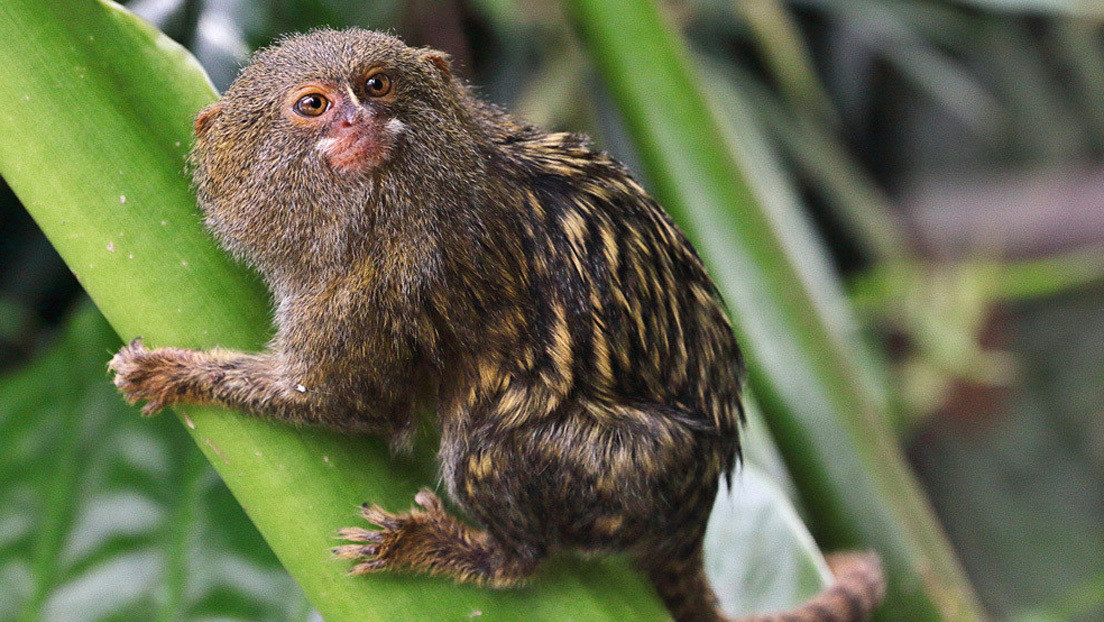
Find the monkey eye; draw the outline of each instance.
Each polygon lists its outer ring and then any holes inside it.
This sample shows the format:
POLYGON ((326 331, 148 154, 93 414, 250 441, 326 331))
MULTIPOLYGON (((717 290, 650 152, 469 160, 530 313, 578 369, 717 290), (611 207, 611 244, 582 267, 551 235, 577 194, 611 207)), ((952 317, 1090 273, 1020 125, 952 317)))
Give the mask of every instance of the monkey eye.
POLYGON ((381 97, 386 95, 390 92, 392 83, 390 77, 386 74, 382 72, 376 72, 368 77, 365 82, 367 94, 372 97, 381 97))
POLYGON ((330 104, 329 100, 321 94, 315 93, 310 93, 299 98, 294 106, 294 110, 299 114, 306 117, 316 117, 324 113, 328 108, 330 104))

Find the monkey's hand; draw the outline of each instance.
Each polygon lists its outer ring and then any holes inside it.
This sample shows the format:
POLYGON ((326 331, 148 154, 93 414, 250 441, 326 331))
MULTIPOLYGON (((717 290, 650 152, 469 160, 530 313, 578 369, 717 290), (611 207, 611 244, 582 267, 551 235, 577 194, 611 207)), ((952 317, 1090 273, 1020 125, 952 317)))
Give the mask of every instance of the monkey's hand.
POLYGON ((188 397, 195 385, 196 368, 195 364, 196 352, 174 348, 162 348, 151 351, 142 344, 141 338, 136 338, 121 349, 108 363, 109 370, 115 372, 114 383, 124 395, 127 402, 133 404, 139 401, 147 402, 142 408, 142 414, 147 416, 155 414, 168 404, 182 401, 188 397))

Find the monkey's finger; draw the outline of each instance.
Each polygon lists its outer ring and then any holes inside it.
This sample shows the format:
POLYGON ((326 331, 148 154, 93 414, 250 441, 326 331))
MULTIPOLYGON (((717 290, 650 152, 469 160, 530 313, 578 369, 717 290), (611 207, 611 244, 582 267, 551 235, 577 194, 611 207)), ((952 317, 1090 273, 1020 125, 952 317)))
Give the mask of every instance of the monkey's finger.
POLYGON ((117 352, 107 363, 109 370, 121 374, 131 360, 131 356, 126 347, 117 352))
POLYGON ((136 360, 150 351, 142 344, 142 337, 137 337, 128 344, 122 347, 108 362, 108 369, 120 373, 125 373, 126 368, 132 366, 136 360))
POLYGON ((140 397, 140 378, 138 374, 130 370, 117 373, 113 381, 114 385, 119 389, 124 392, 126 398, 132 400, 131 403, 140 397))
POLYGON ((401 522, 397 516, 387 511, 376 505, 371 505, 365 504, 361 509, 361 516, 369 522, 389 530, 396 530, 400 528, 401 522))
POLYGON ((343 545, 345 546, 336 547, 332 549, 333 554, 338 558, 347 559, 359 559, 367 557, 374 557, 378 552, 380 548, 376 545, 343 545))
POLYGON ((338 530, 337 534, 340 538, 354 542, 373 542, 377 543, 382 541, 383 537, 381 531, 361 529, 363 528, 350 527, 338 530))
POLYGON ((386 567, 387 563, 382 560, 371 560, 358 564, 348 571, 350 575, 358 576, 376 572, 386 567))
POLYGON ((144 345, 141 337, 137 337, 119 350, 113 358, 112 361, 119 359, 126 359, 133 358, 149 351, 144 345))
POLYGON ((138 401, 139 397, 137 392, 131 390, 128 382, 120 382, 116 380, 115 385, 121 391, 123 391, 123 400, 131 405, 135 405, 138 401))

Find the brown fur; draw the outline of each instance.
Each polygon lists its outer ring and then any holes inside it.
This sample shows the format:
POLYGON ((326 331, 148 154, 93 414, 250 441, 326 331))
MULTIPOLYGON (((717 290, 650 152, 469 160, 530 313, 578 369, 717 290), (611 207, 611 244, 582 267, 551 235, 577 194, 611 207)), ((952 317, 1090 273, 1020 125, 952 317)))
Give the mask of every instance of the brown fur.
MULTIPOLYGON (((720 478, 729 474, 739 458, 741 358, 718 293, 688 240, 623 167, 573 134, 551 134, 518 122, 476 98, 454 77, 440 52, 413 49, 382 33, 314 31, 260 52, 221 100, 198 115, 192 159, 198 195, 211 230, 225 247, 260 271, 274 293, 278 334, 264 353, 146 349, 138 341, 121 350, 110 364, 128 401, 146 400, 146 414, 177 401, 218 404, 283 421, 380 434, 404 444, 419 395, 435 401, 441 433, 440 462, 450 495, 484 530, 475 529, 450 516, 428 490, 416 497, 420 508, 398 515, 367 505, 362 516, 379 529, 345 528, 338 556, 356 561, 354 574, 404 568, 502 588, 525 580, 554 548, 627 552, 636 558, 679 621, 722 619, 702 569, 701 542, 720 478), (298 114, 292 107, 301 93, 316 89, 334 104, 318 117, 298 114), (391 91, 377 98, 365 90, 366 75, 383 70, 391 79, 391 91)), ((842 572, 840 584, 806 607, 825 620, 861 619, 881 596, 880 572, 842 572)))

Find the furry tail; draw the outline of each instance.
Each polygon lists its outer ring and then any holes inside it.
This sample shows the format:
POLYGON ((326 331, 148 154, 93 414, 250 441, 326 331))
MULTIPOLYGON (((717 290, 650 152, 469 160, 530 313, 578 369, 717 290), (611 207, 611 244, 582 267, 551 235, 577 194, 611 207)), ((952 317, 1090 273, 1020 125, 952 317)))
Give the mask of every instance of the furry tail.
POLYGON ((868 619, 885 595, 886 584, 878 554, 871 552, 845 552, 829 555, 826 559, 835 577, 835 582, 805 603, 792 610, 779 614, 742 618, 735 622, 858 622, 868 619))
POLYGON ((829 555, 827 561, 836 579, 834 583, 805 603, 796 608, 782 613, 729 620, 720 612, 716 598, 706 578, 700 550, 690 557, 669 559, 657 565, 642 564, 676 622, 862 622, 868 618, 884 597, 886 585, 879 558, 874 552, 848 552, 829 555))

